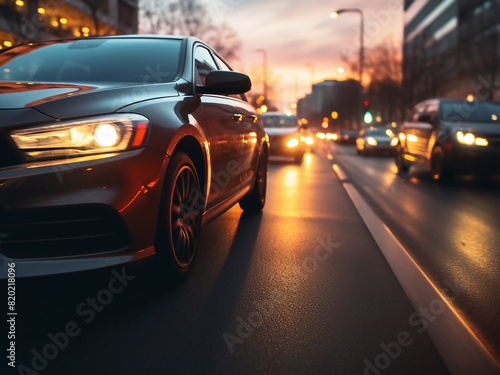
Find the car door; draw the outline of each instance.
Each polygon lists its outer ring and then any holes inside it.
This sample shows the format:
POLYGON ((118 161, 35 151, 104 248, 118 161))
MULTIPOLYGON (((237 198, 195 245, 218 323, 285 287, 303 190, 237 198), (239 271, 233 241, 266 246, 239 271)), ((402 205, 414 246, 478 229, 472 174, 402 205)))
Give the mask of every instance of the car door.
MULTIPOLYGON (((240 141, 238 149, 238 155, 239 165, 241 169, 240 182, 240 188, 246 186, 252 179, 258 160, 257 138, 262 128, 260 125, 261 120, 258 116, 255 108, 248 103, 244 95, 227 95, 233 99, 233 103, 235 110, 235 114, 238 125, 237 130, 240 137, 240 141)), ((215 54, 214 56, 220 70, 230 71, 231 69, 224 61, 215 54)))
MULTIPOLYGON (((240 184, 241 167, 239 158, 242 140, 239 128, 239 119, 235 114, 235 110, 232 98, 223 95, 205 94, 200 97, 203 114, 203 119, 197 119, 207 138, 210 152, 211 171, 209 192, 207 204, 207 210, 228 198, 236 192, 240 184)), ((208 48, 201 44, 196 44, 194 52, 194 84, 199 85, 204 85, 206 76, 210 71, 218 70, 214 57, 208 48)))

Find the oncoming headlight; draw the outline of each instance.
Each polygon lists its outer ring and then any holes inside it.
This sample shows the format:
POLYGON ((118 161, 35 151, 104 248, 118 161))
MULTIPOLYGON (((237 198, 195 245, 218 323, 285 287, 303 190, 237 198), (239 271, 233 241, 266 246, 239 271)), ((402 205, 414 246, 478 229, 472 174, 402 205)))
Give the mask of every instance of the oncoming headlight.
POLYGON ((84 156, 92 154, 115 152, 136 148, 142 146, 150 123, 145 117, 134 114, 122 114, 71 121, 66 121, 48 125, 31 127, 12 131, 10 135, 15 144, 23 154, 26 160, 67 157, 84 156))
POLYGON ((287 142, 287 147, 291 148, 295 147, 299 145, 299 141, 296 139, 292 139, 287 142))
POLYGON ((486 146, 488 145, 488 141, 486 139, 477 137, 473 134, 472 133, 468 133, 464 134, 462 131, 458 131, 456 135, 457 137, 458 142, 464 144, 468 145, 472 145, 474 144, 478 146, 486 146))

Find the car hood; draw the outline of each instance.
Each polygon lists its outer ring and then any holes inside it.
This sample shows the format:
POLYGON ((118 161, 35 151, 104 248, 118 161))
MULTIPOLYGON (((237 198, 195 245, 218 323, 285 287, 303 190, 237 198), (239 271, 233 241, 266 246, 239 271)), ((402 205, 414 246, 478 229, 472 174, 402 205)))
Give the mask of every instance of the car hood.
POLYGON ((289 135, 295 134, 299 132, 299 128, 297 127, 293 127, 295 128, 265 128, 266 133, 270 136, 274 136, 289 135))
POLYGON ((112 113, 124 106, 149 99, 154 98, 179 95, 175 83, 148 85, 137 85, 120 87, 102 84, 88 84, 38 83, 10 82, 0 82, 0 109, 11 109, 32 108, 48 116, 59 119, 112 113))

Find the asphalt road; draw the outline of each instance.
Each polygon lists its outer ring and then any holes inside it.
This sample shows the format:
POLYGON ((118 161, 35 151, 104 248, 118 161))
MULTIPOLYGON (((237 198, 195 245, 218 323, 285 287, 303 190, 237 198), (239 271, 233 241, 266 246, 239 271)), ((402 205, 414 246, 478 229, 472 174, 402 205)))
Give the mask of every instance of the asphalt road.
POLYGON ((356 155, 354 146, 325 143, 323 151, 333 156, 333 161, 341 166, 352 183, 433 281, 441 288, 446 288, 451 282, 460 291, 449 301, 456 307, 472 329, 482 340, 490 350, 500 358, 500 272, 500 177, 457 176, 452 183, 443 185, 433 181, 429 172, 423 169, 413 168, 409 179, 397 177, 393 157, 364 157, 356 155))
MULTIPOLYGON (((18 280, 18 314, 16 324, 16 365, 23 365, 24 374, 248 374, 447 374, 446 369, 392 272, 331 167, 331 162, 322 154, 307 154, 301 166, 282 161, 270 163, 268 199, 263 215, 245 216, 237 206, 203 228, 198 262, 187 280, 182 284, 170 286, 157 285, 151 277, 152 265, 144 264, 104 271, 47 278, 18 280)), ((9 368, 2 362, 1 372, 9 368)))

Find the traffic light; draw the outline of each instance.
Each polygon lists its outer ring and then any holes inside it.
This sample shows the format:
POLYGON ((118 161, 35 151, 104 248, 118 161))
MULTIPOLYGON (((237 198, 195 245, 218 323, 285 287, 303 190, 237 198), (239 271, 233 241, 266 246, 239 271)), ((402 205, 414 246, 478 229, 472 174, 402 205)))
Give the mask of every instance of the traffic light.
POLYGON ((328 117, 324 117, 323 119, 322 126, 325 129, 327 129, 329 125, 329 121, 328 117))
POLYGON ((373 119, 373 117, 369 109, 369 104, 368 100, 364 100, 363 105, 364 109, 363 114, 364 112, 363 119, 366 124, 368 124, 372 123, 373 119))

